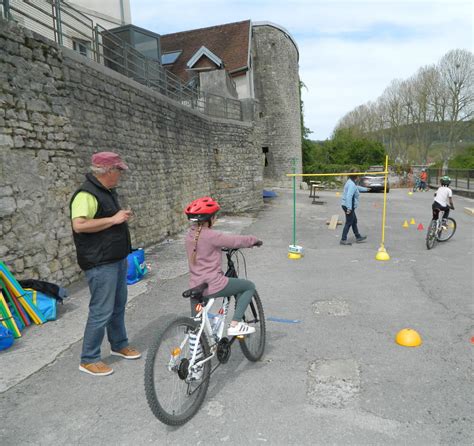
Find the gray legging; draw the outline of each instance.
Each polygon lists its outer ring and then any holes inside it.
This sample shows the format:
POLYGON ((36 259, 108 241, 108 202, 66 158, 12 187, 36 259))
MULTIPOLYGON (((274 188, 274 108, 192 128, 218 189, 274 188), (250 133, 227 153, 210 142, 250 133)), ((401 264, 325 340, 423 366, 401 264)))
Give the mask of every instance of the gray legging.
MULTIPOLYGON (((205 297, 212 298, 230 296, 236 295, 237 302, 234 314, 232 320, 241 321, 246 309, 250 302, 255 291, 255 286, 253 282, 244 279, 230 278, 228 283, 222 290, 205 297)), ((195 316, 196 312, 195 308, 198 301, 197 299, 191 298, 191 311, 193 316, 195 316)))

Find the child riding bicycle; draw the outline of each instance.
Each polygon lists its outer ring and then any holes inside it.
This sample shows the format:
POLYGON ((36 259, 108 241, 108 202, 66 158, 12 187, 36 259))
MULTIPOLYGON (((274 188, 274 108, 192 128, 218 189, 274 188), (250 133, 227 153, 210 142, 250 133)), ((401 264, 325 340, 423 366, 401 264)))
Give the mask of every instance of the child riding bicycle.
POLYGON ((428 191, 427 182, 428 175, 425 168, 423 168, 420 174, 419 181, 420 179, 420 183, 419 188, 424 191, 428 191))
MULTIPOLYGON (((237 300, 235 311, 227 331, 227 336, 236 336, 247 335, 255 332, 255 328, 242 321, 246 309, 250 302, 255 291, 255 285, 250 281, 243 279, 225 277, 221 264, 222 248, 241 248, 257 246, 261 246, 262 242, 252 235, 232 235, 214 230, 213 226, 217 218, 217 213, 220 209, 219 204, 210 197, 202 197, 191 202, 185 209, 185 214, 193 224, 188 231, 185 242, 190 274, 190 288, 206 283, 208 287, 202 294, 208 298, 223 297, 235 295, 237 300)), ((195 308, 198 303, 196 299, 191 298, 191 306, 192 316, 196 314, 195 308)))
POLYGON ((444 225, 447 218, 448 218, 450 209, 454 210, 454 207, 452 197, 452 190, 448 187, 451 181, 449 176, 443 176, 440 180, 441 185, 437 190, 435 194, 435 198, 432 207, 432 216, 433 220, 438 220, 439 216, 439 211, 442 210, 444 211, 443 224, 444 225))

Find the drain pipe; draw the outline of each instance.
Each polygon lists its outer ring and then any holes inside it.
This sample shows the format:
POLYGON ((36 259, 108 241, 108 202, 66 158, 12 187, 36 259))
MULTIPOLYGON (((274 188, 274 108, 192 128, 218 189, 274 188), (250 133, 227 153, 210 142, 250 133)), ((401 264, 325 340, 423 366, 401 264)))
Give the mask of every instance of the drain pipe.
POLYGON ((120 0, 120 8, 121 20, 121 24, 124 25, 125 25, 125 18, 124 7, 123 0, 120 0))

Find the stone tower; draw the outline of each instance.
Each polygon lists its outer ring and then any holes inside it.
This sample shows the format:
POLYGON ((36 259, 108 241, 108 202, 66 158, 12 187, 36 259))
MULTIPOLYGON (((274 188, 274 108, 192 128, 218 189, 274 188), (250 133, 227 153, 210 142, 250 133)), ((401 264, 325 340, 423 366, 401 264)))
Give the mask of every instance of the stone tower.
POLYGON ((288 32, 281 26, 268 22, 254 22, 252 26, 252 53, 255 98, 259 103, 257 121, 261 131, 262 151, 265 157, 264 182, 266 186, 291 186, 291 178, 286 177, 286 173, 292 173, 293 159, 296 159, 296 173, 302 173, 301 124, 298 63, 299 55, 296 43, 288 32))

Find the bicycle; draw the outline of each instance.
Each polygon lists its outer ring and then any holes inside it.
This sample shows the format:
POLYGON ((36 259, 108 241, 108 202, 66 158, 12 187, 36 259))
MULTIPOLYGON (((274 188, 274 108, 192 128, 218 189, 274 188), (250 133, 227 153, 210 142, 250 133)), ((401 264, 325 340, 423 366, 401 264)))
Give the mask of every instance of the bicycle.
MULTIPOLYGON (((176 426, 186 423, 198 412, 207 392, 211 374, 222 364, 227 363, 230 357, 232 344, 238 339, 244 356, 251 361, 258 361, 264 353, 266 334, 264 311, 260 298, 256 290, 244 315, 244 321, 256 328, 256 332, 250 335, 227 338, 225 331, 225 320, 229 309, 230 297, 223 297, 222 303, 211 323, 210 310, 216 298, 209 299, 201 295, 207 287, 206 283, 182 292, 183 297, 199 299, 196 317, 178 317, 166 325, 158 334, 155 340, 149 348, 145 365, 145 391, 148 404, 154 415, 165 424, 176 426), (217 364, 211 369, 212 358, 217 358, 217 364)), ((242 257, 246 274, 246 264, 244 254, 238 249, 222 249, 226 254, 228 266, 226 276, 238 278, 239 255, 242 257), (233 261, 237 260, 237 267, 233 261)))
POLYGON ((437 215, 438 219, 432 219, 429 226, 426 238, 426 244, 428 251, 434 247, 436 241, 439 242, 444 242, 452 238, 456 230, 457 226, 456 222, 452 217, 444 218, 444 211, 438 209, 437 215))
POLYGON ((415 180, 415 183, 412 190, 413 192, 422 191, 429 191, 429 187, 427 183, 425 181, 424 187, 422 187, 422 182, 420 178, 418 176, 415 180))

